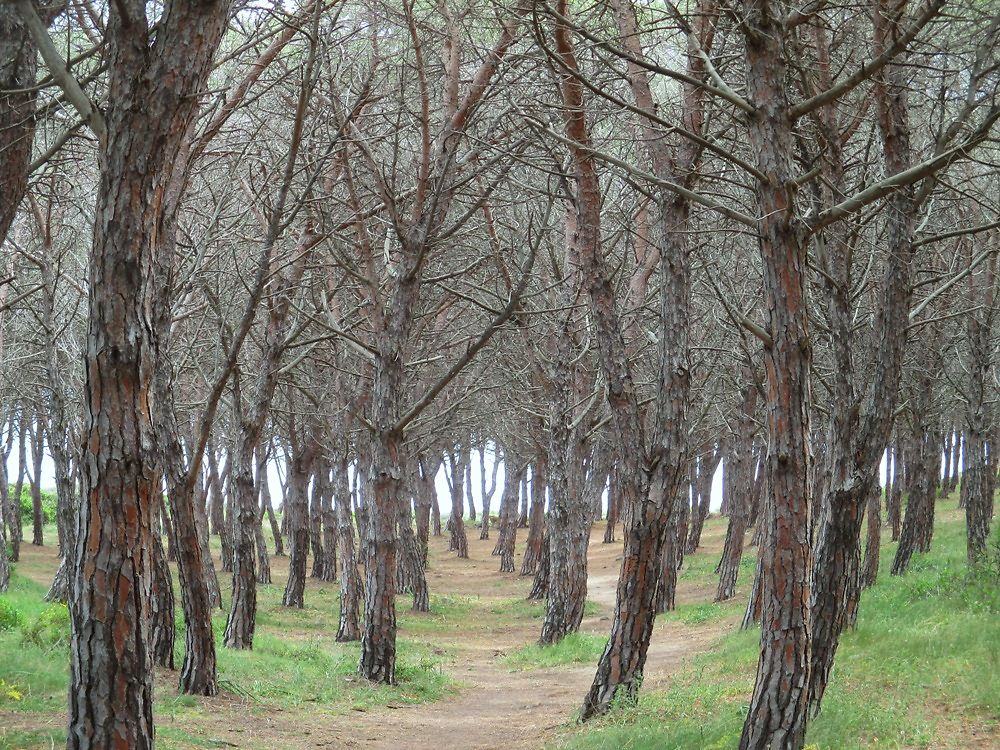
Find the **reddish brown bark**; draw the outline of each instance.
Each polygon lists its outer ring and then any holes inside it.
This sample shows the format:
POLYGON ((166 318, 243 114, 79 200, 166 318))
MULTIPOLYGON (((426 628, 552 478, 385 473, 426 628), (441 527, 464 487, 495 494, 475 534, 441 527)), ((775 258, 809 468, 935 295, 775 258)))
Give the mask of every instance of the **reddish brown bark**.
POLYGON ((126 0, 110 8, 105 39, 110 91, 99 155, 100 174, 93 244, 90 257, 90 320, 86 347, 85 448, 82 464, 83 494, 74 540, 70 606, 72 629, 67 747, 72 748, 128 747, 137 750, 153 747, 150 623, 152 524, 157 459, 149 408, 154 367, 155 344, 149 310, 154 301, 154 249, 159 231, 170 232, 176 215, 176 197, 166 192, 180 146, 197 111, 198 99, 227 19, 228 3, 167 2, 154 36, 143 4, 126 0))
POLYGON ((764 352, 767 396, 769 519, 774 526, 766 531, 772 543, 762 549, 763 586, 761 648, 753 695, 739 745, 740 750, 803 747, 805 735, 810 642, 810 584, 811 552, 809 544, 811 526, 810 377, 811 349, 806 295, 807 245, 805 228, 798 217, 791 187, 795 177, 793 130, 787 93, 783 22, 768 3, 755 1, 744 4, 744 28, 748 99, 754 111, 749 115, 749 141, 760 177, 757 182, 758 237, 763 264, 765 305, 771 342, 764 352))

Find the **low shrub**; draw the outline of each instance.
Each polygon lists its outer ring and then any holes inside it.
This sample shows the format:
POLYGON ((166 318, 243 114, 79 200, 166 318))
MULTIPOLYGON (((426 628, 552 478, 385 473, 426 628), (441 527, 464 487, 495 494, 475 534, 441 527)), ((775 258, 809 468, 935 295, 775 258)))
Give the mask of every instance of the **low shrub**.
POLYGON ((70 626, 68 608, 63 604, 52 604, 45 608, 31 624, 22 628, 23 642, 44 648, 55 648, 69 645, 70 636, 70 626))
POLYGON ((4 598, 0 598, 0 632, 11 630, 21 627, 24 621, 23 614, 14 605, 4 598))

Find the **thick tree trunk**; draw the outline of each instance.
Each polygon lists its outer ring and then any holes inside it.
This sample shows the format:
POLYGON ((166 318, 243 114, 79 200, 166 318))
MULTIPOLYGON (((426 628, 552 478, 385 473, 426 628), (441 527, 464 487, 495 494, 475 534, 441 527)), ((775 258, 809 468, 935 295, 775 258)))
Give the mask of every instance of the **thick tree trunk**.
POLYGON ((917 394, 914 399, 914 420, 918 423, 913 438, 914 475, 911 481, 899 542, 891 570, 892 575, 902 575, 907 571, 913 554, 918 551, 925 552, 929 550, 933 530, 934 494, 936 487, 936 479, 940 469, 939 436, 932 431, 929 425, 922 425, 920 415, 926 415, 923 407, 930 404, 930 375, 925 369, 915 375, 919 382, 917 394))
POLYGON ((153 747, 153 682, 150 605, 153 575, 153 514, 157 506, 155 438, 150 412, 156 348, 150 309, 155 298, 155 251, 171 250, 178 197, 168 192, 180 147, 195 116, 213 56, 228 18, 228 3, 166 4, 153 37, 144 4, 126 0, 110 9, 105 38, 111 96, 103 113, 106 131, 100 139, 100 175, 90 267, 90 310, 86 354, 85 420, 82 467, 84 493, 68 549, 72 551, 70 598, 71 629, 68 749, 124 747, 137 750, 153 747))
POLYGON ((337 541, 336 516, 333 506, 333 497, 331 479, 331 467, 329 461, 320 453, 317 458, 314 474, 314 480, 319 488, 321 521, 323 539, 322 552, 324 556, 320 580, 326 582, 337 582, 337 541))
POLYGON ((811 628, 810 617, 811 520, 810 379, 811 348, 808 329, 806 237, 789 190, 797 172, 793 159, 795 148, 787 94, 783 21, 772 16, 773 7, 759 0, 750 0, 744 7, 748 99, 754 110, 749 118, 749 143, 762 176, 757 183, 759 245, 763 263, 765 299, 771 340, 764 353, 767 389, 769 520, 774 526, 766 531, 772 541, 762 552, 763 586, 761 649, 754 689, 739 745, 740 750, 801 749, 805 739, 811 628))
MULTIPOLYGON (((996 458, 990 455, 995 444, 991 443, 993 428, 992 410, 988 406, 988 384, 993 374, 992 324, 994 308, 994 270, 995 258, 991 258, 984 269, 969 275, 967 285, 967 302, 970 309, 966 317, 967 360, 964 368, 967 374, 965 421, 966 427, 965 473, 961 494, 966 512, 967 538, 967 558, 970 565, 975 565, 985 559, 994 504, 993 497, 996 474, 996 458)), ((946 464, 941 494, 946 495, 949 482, 949 472, 946 464)), ((968 259, 971 263, 973 250, 970 244, 968 259)))
POLYGON ((256 540, 255 527, 258 517, 253 471, 256 439, 249 425, 244 425, 231 468, 230 485, 233 498, 230 516, 233 545, 232 565, 232 597, 223 640, 225 647, 236 649, 252 649, 256 614, 256 540))
POLYGON ((540 552, 540 559, 533 577, 532 586, 526 598, 530 601, 535 601, 544 599, 548 594, 551 578, 550 572, 551 572, 550 542, 548 530, 545 531, 540 552))
POLYGON ((0 194, 0 246, 4 243, 27 188, 36 118, 34 113, 37 90, 37 49, 24 21, 13 3, 0 5, 0 175, 3 175, 4 189, 0 194))
POLYGON ((590 524, 590 507, 582 486, 583 465, 579 429, 573 425, 577 420, 577 383, 579 376, 571 362, 575 358, 571 332, 565 325, 557 334, 555 374, 552 380, 552 401, 549 420, 551 434, 547 469, 551 499, 546 531, 548 545, 549 583, 546 598, 546 608, 539 642, 544 645, 556 643, 569 634, 577 631, 582 620, 587 591, 587 554, 590 524))

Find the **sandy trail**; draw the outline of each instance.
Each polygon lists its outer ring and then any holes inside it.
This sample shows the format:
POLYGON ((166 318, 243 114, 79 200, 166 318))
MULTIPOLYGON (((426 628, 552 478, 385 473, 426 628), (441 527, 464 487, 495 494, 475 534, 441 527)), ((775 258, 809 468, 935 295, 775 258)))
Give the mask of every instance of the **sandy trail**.
MULTIPOLYGON (((383 750, 452 750, 517 750, 541 747, 554 737, 557 729, 572 719, 593 679, 595 664, 512 672, 499 661, 506 649, 518 647, 535 639, 538 633, 521 629, 516 632, 489 632, 462 642, 462 658, 447 670, 461 687, 454 693, 435 703, 369 711, 344 720, 344 732, 330 726, 340 744, 324 744, 324 740, 314 736, 312 747, 369 748, 383 750)), ((695 655, 704 652, 728 625, 722 622, 713 622, 697 629, 672 623, 658 627, 649 651, 646 672, 647 686, 663 682, 695 655)), ((588 598, 601 605, 602 613, 585 620, 582 631, 603 634, 608 630, 615 600, 621 545, 601 545, 595 533, 589 554, 588 598)), ((705 601, 705 592, 680 584, 677 602, 705 601)), ((474 563, 486 563, 490 558, 476 561, 478 549, 469 550, 474 563)))

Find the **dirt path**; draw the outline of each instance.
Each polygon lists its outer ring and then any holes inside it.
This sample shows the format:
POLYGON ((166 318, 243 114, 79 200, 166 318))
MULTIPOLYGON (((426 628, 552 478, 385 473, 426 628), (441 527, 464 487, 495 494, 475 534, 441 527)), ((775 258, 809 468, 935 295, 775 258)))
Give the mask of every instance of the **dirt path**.
MULTIPOLYGON (((571 721, 593 679, 594 665, 590 663, 578 666, 511 672, 499 661, 505 650, 531 642, 538 634, 523 632, 492 632, 464 642, 461 657, 448 671, 461 685, 455 693, 435 703, 368 711, 342 720, 331 719, 328 737, 313 736, 311 747, 365 748, 375 750, 523 750, 541 748, 566 722, 571 721)), ((647 658, 646 686, 663 683, 688 660, 704 651, 731 624, 716 622, 695 629, 672 623, 658 628, 647 658)), ((585 621, 581 630, 602 634, 607 633, 617 582, 615 554, 621 547, 592 545, 591 574, 588 580, 588 597, 602 606, 602 613, 585 621)), ((705 592, 681 586, 677 601, 705 601, 705 592)))
MULTIPOLYGON (((486 622, 443 637, 439 645, 454 657, 443 667, 458 687, 439 701, 422 704, 396 704, 338 714, 318 703, 289 710, 252 704, 231 693, 200 700, 197 709, 176 715, 166 711, 157 714, 159 736, 168 738, 171 730, 197 735, 206 746, 298 750, 317 748, 363 748, 367 750, 534 750, 544 746, 573 717, 593 679, 594 664, 512 672, 503 661, 504 655, 537 640, 539 623, 508 626, 486 622)), ((481 541, 470 534, 470 560, 460 560, 447 553, 440 540, 427 578, 434 594, 478 597, 488 601, 505 602, 525 597, 531 578, 498 574, 491 541, 481 541)), ((731 624, 717 621, 695 628, 673 622, 659 623, 649 653, 645 678, 646 688, 661 684, 684 667, 686 661, 705 650, 731 624)), ((595 529, 589 553, 588 599, 600 606, 598 612, 585 619, 581 631, 605 636, 609 629, 621 559, 621 544, 602 545, 603 526, 595 529)), ((0 715, 0 747, 4 747, 3 734, 14 730, 57 731, 66 719, 61 713, 50 715, 0 715)), ((19 572, 46 585, 56 562, 51 548, 28 548, 19 572)), ((712 592, 680 582, 677 602, 711 601, 712 592)), ((175 674, 159 673, 157 689, 161 695, 172 692, 175 674)), ((285 558, 273 560, 273 573, 283 579, 285 558)), ((706 554, 717 554, 714 540, 708 539, 706 554)))

